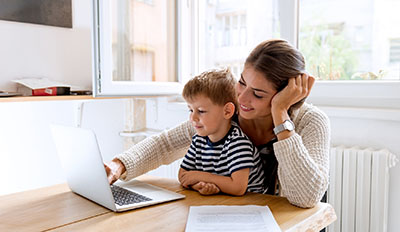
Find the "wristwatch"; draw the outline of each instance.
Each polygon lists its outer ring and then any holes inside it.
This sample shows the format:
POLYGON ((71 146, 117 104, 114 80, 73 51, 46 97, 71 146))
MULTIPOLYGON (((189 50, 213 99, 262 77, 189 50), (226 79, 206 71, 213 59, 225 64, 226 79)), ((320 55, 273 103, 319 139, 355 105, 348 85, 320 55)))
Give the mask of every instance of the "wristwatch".
POLYGON ((277 135, 283 131, 288 130, 286 131, 290 131, 289 132, 294 130, 295 128, 294 123, 289 119, 286 120, 281 124, 275 127, 273 130, 275 134, 276 135, 277 135))

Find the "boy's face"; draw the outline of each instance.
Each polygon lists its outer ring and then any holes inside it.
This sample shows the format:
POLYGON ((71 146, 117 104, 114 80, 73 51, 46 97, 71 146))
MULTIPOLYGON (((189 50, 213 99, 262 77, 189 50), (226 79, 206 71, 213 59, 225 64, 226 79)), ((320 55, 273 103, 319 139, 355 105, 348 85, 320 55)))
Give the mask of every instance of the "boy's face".
POLYGON ((230 126, 230 118, 224 118, 224 106, 220 106, 213 103, 209 98, 202 95, 198 95, 191 99, 192 100, 187 100, 188 107, 190 111, 190 120, 198 135, 203 136, 208 136, 212 142, 216 142, 223 138, 227 132, 226 129, 228 124, 230 126))

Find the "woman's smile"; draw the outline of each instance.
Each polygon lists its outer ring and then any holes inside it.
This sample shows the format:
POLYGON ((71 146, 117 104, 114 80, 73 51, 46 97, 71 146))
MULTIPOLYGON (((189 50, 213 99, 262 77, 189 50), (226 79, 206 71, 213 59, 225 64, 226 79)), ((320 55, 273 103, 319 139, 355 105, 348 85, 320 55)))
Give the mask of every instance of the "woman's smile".
POLYGON ((246 112, 248 112, 252 110, 253 110, 253 108, 247 107, 241 104, 240 105, 240 109, 246 112))

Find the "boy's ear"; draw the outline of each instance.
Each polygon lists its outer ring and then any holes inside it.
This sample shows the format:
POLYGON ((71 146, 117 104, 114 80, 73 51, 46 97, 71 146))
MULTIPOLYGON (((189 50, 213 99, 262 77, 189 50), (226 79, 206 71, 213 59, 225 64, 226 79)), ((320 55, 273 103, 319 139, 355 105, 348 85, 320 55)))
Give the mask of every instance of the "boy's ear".
POLYGON ((234 115, 235 111, 235 107, 234 103, 230 102, 229 102, 224 105, 224 117, 225 119, 229 119, 234 115))

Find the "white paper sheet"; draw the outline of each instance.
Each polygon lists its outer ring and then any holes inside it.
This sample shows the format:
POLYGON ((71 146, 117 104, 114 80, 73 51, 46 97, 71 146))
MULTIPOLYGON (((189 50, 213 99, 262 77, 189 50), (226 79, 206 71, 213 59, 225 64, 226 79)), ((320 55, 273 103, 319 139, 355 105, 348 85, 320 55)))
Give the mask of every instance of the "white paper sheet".
POLYGON ((274 232, 281 231, 268 206, 260 206, 252 205, 238 206, 211 205, 207 206, 190 206, 189 214, 186 226, 186 232, 215 232, 226 231, 255 232, 253 231, 274 232))
POLYGON ((30 88, 33 89, 38 89, 52 87, 70 87, 70 85, 65 84, 58 81, 51 80, 47 78, 26 78, 22 79, 12 80, 15 82, 30 88))

